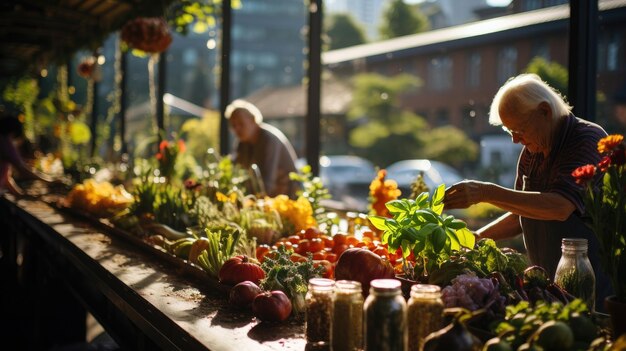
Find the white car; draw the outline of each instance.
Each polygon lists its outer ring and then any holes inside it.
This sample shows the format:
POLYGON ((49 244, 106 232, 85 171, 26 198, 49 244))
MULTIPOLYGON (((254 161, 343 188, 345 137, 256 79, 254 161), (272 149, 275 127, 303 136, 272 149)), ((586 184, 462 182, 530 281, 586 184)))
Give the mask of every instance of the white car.
POLYGON ((399 161, 386 168, 387 172, 387 179, 392 179, 396 181, 400 190, 402 191, 402 197, 409 197, 411 194, 411 185, 416 179, 420 172, 423 172, 425 182, 431 192, 438 186, 443 183, 448 187, 464 179, 464 178, 457 170, 450 166, 439 161, 433 161, 425 159, 414 159, 399 161))
MULTIPOLYGON (((349 209, 363 211, 367 210, 369 191, 369 185, 376 176, 376 168, 371 162, 361 157, 348 155, 334 155, 332 156, 321 156, 319 161, 320 163, 320 178, 331 194, 333 200, 340 202, 344 206, 349 209)), ((296 166, 299 168, 307 163, 305 159, 298 159, 296 166)))

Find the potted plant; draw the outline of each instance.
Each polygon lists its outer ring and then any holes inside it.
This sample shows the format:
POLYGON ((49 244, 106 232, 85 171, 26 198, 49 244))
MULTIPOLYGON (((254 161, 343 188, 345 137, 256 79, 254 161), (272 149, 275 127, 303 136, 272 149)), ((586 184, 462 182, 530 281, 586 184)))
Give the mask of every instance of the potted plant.
POLYGON ((400 199, 387 202, 386 206, 393 218, 388 218, 380 216, 368 216, 369 220, 375 227, 383 232, 381 240, 388 245, 389 252, 395 252, 400 248, 402 252, 404 272, 410 274, 413 279, 427 276, 429 272, 447 260, 454 251, 458 251, 463 247, 473 249, 475 242, 475 238, 472 232, 466 228, 466 223, 449 215, 443 214, 443 199, 446 185, 442 184, 436 188, 431 199, 428 192, 421 193, 415 200, 409 199, 400 199), (408 259, 412 254, 416 261, 416 270, 408 266, 408 259))
POLYGON ((610 135, 598 141, 598 151, 603 157, 597 165, 588 165, 582 166, 573 171, 572 174, 577 183, 585 186, 585 192, 584 197, 587 213, 591 218, 591 227, 599 242, 602 268, 611 280, 615 295, 607 297, 605 301, 607 311, 612 314, 615 337, 626 332, 626 319, 616 320, 626 316, 626 159, 626 148, 623 135, 610 135), (595 186, 599 183, 599 187, 595 186))

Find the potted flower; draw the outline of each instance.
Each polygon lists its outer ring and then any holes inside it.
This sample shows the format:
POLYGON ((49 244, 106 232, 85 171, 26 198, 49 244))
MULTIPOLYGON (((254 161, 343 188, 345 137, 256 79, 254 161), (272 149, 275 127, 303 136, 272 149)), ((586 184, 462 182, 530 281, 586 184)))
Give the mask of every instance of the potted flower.
POLYGON ((606 309, 612 314, 615 336, 626 332, 626 320, 617 321, 616 318, 625 318, 626 310, 617 313, 618 305, 622 305, 626 309, 626 148, 623 135, 610 135, 598 141, 598 151, 603 157, 597 165, 588 165, 582 166, 573 171, 572 174, 578 184, 584 185, 585 189, 584 199, 587 213, 591 219, 591 227, 599 242, 602 268, 610 278, 615 294, 605 299, 606 309))

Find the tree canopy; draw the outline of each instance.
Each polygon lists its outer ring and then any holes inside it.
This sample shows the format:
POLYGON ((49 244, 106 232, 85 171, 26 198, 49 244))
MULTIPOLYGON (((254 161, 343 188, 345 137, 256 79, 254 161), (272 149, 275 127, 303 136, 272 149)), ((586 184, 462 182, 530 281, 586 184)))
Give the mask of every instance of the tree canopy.
POLYGON ((331 50, 343 48, 366 43, 366 36, 363 28, 359 26, 353 18, 353 17, 347 14, 335 14, 330 16, 326 30, 326 34, 329 42, 328 49, 331 50))
POLYGON ((382 39, 389 39, 401 36, 414 34, 429 30, 430 26, 429 20, 424 14, 414 7, 408 5, 402 0, 392 0, 391 2, 383 14, 383 22, 379 30, 380 35, 382 39))

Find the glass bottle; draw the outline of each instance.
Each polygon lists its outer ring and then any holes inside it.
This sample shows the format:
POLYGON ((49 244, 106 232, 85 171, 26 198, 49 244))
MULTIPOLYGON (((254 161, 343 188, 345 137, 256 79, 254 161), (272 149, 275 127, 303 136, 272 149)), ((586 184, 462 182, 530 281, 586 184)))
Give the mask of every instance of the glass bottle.
POLYGON ((401 285, 400 281, 393 279, 374 279, 370 285, 370 294, 367 298, 364 305, 364 321, 365 327, 364 350, 377 351, 407 351, 408 344, 407 323, 406 312, 407 308, 405 300, 402 296, 400 287, 401 285))
POLYGON ((407 322, 408 326, 409 350, 421 350, 425 338, 431 333, 443 328, 443 317, 444 305, 441 296, 441 289, 438 285, 416 284, 411 287, 410 298, 408 302, 407 322))
POLYGON ((562 238, 562 255, 557 267, 554 279, 555 283, 563 288, 575 297, 580 298, 586 303, 590 311, 595 311, 595 275, 587 254, 588 246, 587 239, 577 238, 562 238))
POLYGON ((364 302, 360 283, 355 281, 340 280, 335 283, 335 290, 333 300, 333 314, 331 338, 332 351, 357 351, 362 349, 363 339, 363 308, 364 302))
POLYGON ((332 303, 334 287, 335 282, 331 279, 319 278, 313 278, 309 280, 307 293, 305 298, 306 308, 305 312, 306 328, 306 339, 308 344, 316 344, 317 346, 330 345, 330 335, 332 316, 332 303))

